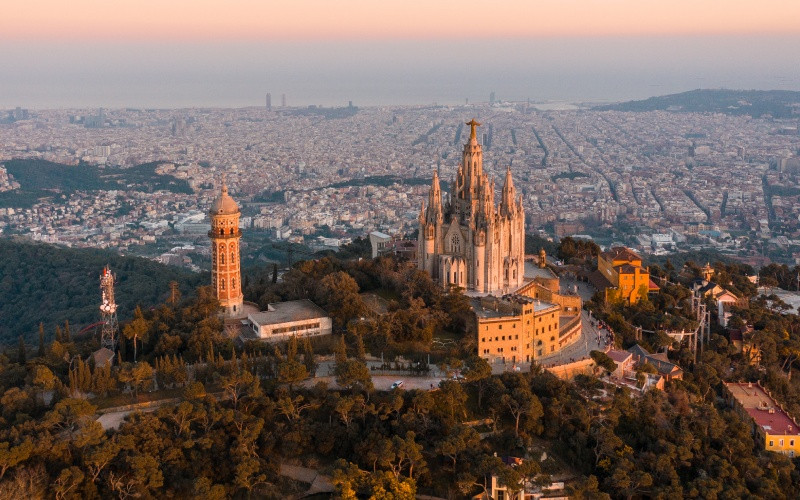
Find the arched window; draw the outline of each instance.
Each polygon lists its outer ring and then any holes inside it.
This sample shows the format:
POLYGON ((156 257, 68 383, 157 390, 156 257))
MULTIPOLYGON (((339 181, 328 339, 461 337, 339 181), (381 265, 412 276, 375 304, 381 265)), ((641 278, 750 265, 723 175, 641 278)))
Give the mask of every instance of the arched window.
POLYGON ((220 264, 225 265, 225 254, 224 252, 220 252, 220 264))
POLYGON ((229 234, 232 235, 234 234, 234 228, 231 227, 229 231, 229 234))
POLYGON ((221 290, 225 290, 225 280, 223 277, 220 282, 220 288, 221 290))
POLYGON ((231 252, 230 257, 230 264, 235 264, 236 259, 235 258, 235 252, 231 252))
POLYGON ((453 235, 451 239, 451 251, 454 253, 459 253, 460 251, 460 240, 458 236, 459 235, 453 235))
POLYGON ((224 228, 220 228, 219 230, 219 234, 222 236, 224 236, 224 228))
POLYGON ((236 290, 236 278, 234 277, 235 278, 231 278, 231 290, 235 292, 236 290))

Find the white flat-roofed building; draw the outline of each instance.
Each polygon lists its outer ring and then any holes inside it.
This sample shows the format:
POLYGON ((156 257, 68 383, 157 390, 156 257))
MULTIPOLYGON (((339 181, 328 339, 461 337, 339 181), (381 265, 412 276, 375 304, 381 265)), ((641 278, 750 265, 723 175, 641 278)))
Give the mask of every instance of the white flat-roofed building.
POLYGON ((295 335, 300 336, 316 336, 330 334, 332 330, 332 320, 324 310, 309 300, 308 299, 268 304, 267 311, 248 314, 248 321, 250 330, 245 330, 242 336, 243 340, 281 341, 295 335))

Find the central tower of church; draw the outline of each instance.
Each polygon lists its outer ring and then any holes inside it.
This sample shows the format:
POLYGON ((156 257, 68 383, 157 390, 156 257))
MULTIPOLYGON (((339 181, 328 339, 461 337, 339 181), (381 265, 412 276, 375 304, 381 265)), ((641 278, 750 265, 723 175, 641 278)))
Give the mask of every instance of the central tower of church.
POLYGON ((522 285, 524 272, 524 214, 521 197, 517 198, 509 168, 506 173, 500 205, 495 206, 495 183, 482 170, 482 148, 477 140, 476 127, 481 125, 474 119, 467 123, 470 127, 470 139, 464 146, 463 155, 448 198, 443 202, 438 172, 435 172, 426 207, 424 200, 419 217, 418 267, 426 271, 443 286, 456 286, 477 292, 492 293, 497 292, 506 293, 514 291, 522 285))

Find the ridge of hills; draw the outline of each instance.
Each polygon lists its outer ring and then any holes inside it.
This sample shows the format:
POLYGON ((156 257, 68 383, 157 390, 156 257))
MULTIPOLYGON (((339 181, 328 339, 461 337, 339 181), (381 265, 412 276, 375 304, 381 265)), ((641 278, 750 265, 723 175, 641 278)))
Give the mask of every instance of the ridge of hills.
POLYGON ((680 93, 651 97, 647 99, 597 106, 593 110, 602 111, 606 110, 632 112, 663 111, 708 113, 721 113, 731 115, 747 115, 755 117, 770 115, 775 118, 787 118, 800 117, 800 91, 772 90, 697 89, 680 93))

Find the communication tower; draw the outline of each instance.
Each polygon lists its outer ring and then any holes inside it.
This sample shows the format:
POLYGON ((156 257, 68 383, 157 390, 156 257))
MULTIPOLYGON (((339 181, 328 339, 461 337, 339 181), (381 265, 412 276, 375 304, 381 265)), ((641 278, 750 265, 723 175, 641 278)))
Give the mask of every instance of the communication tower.
POLYGON ((101 346, 109 349, 115 351, 118 333, 117 305, 114 296, 114 276, 107 265, 105 266, 100 277, 100 286, 102 294, 102 301, 100 308, 102 320, 101 339, 101 346))

